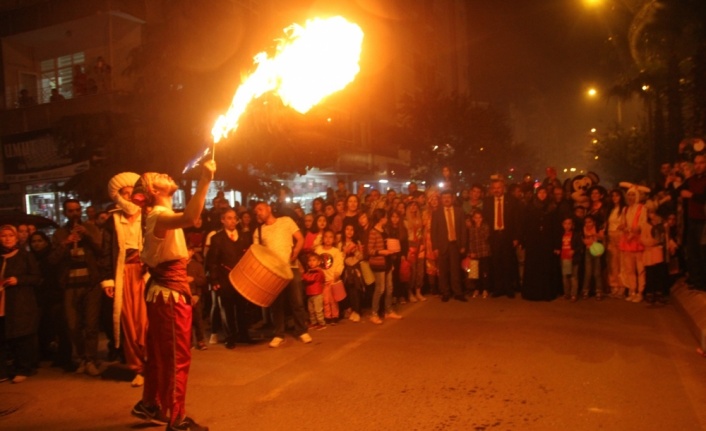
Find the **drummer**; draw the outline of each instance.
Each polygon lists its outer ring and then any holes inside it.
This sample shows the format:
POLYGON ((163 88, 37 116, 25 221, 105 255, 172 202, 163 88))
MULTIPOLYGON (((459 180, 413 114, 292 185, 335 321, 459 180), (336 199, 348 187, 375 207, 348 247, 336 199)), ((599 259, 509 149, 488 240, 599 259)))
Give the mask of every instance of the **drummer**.
POLYGON ((284 309, 285 301, 288 301, 293 316, 294 326, 294 335, 300 338, 303 343, 311 343, 312 339, 307 330, 307 322, 308 316, 305 310, 298 256, 304 241, 303 236, 296 223, 289 216, 283 216, 278 218, 273 215, 271 206, 265 202, 258 202, 255 207, 255 213, 261 225, 256 230, 253 235, 255 244, 260 244, 268 248, 280 257, 282 262, 288 262, 294 275, 293 279, 282 291, 271 306, 271 310, 274 327, 274 337, 268 346, 274 348, 278 347, 284 342, 285 322, 284 309))

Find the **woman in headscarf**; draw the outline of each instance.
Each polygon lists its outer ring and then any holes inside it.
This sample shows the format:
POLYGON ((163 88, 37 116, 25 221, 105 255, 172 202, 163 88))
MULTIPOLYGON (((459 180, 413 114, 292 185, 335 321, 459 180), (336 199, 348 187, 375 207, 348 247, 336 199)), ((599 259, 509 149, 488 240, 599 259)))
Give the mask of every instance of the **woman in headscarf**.
POLYGON ((37 331, 39 319, 39 312, 35 295, 35 287, 41 282, 41 278, 38 266, 33 256, 19 246, 17 230, 13 225, 2 225, 0 229, 0 255, 2 259, 0 266, 0 381, 6 380, 12 375, 12 383, 21 383, 34 373, 37 360, 37 331), (12 367, 8 368, 7 356, 14 357, 12 367))
POLYGON ((527 300, 544 301, 554 300, 559 289, 558 259, 554 252, 554 240, 558 223, 549 201, 546 187, 541 186, 527 206, 524 227, 524 242, 526 253, 524 281, 522 291, 522 297, 527 300))

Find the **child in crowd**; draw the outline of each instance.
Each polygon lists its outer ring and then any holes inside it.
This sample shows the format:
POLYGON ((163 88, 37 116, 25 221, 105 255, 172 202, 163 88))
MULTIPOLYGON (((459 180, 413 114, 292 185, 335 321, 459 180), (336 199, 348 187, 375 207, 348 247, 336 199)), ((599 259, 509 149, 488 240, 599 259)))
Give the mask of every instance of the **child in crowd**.
POLYGON ((474 210, 469 218, 466 218, 469 238, 469 259, 478 261, 478 279, 472 280, 466 277, 467 286, 469 290, 473 290, 473 299, 481 296, 481 291, 484 299, 488 298, 490 245, 489 241, 490 231, 489 226, 484 222, 481 210, 474 210))
POLYGON ((344 256, 344 267, 341 279, 343 280, 347 296, 348 306, 346 313, 352 322, 359 322, 361 313, 361 297, 365 291, 365 285, 360 268, 360 262, 363 258, 363 252, 362 245, 356 237, 356 227, 350 224, 346 224, 343 230, 344 236, 339 246, 344 256))
POLYGON ((573 302, 577 301, 579 265, 583 256, 582 253, 584 246, 581 240, 581 236, 574 231, 574 221, 573 217, 565 217, 562 223, 563 233, 560 239, 559 248, 555 249, 555 253, 560 256, 562 278, 564 294, 565 299, 569 299, 573 302))
POLYGON ((408 291, 407 285, 409 280, 402 281, 400 274, 400 269, 403 264, 408 265, 408 262, 402 262, 406 260, 409 247, 409 242, 408 233, 401 216, 397 211, 389 211, 389 222, 386 227, 388 239, 395 239, 399 241, 400 247, 400 252, 395 254, 392 259, 393 267, 393 296, 399 304, 403 305, 407 303, 408 291))
POLYGON ((194 245, 188 247, 188 253, 189 257, 186 270, 187 272, 187 280, 189 284, 191 294, 192 310, 192 331, 196 341, 197 350, 206 350, 207 346, 205 340, 205 326, 203 318, 203 303, 202 299, 204 295, 208 295, 208 285, 204 267, 194 245))
POLYGON ((665 224, 660 216, 654 208, 648 208, 648 220, 651 228, 643 230, 640 238, 645 248, 643 255, 643 260, 645 267, 645 286, 646 302, 653 303, 656 301, 663 302, 668 294, 668 268, 667 266, 668 254, 667 232, 665 224))
POLYGON ((310 319, 310 327, 318 330, 326 328, 326 324, 324 319, 323 294, 325 279, 324 271, 320 268, 321 264, 321 257, 313 252, 307 253, 307 266, 308 270, 302 274, 302 280, 305 286, 305 292, 307 296, 308 308, 310 319))
POLYGON ((603 297, 603 289, 602 256, 604 249, 599 253, 595 251, 598 249, 593 243, 598 243, 603 244, 605 239, 604 229, 598 226, 596 215, 588 214, 584 219, 582 240, 585 247, 584 253, 584 277, 582 289, 582 298, 588 300, 592 279, 594 283, 596 300, 601 301, 603 297))
POLYGON ((344 256, 338 248, 334 247, 335 235, 331 229, 325 228, 322 235, 322 244, 315 248, 315 252, 321 256, 322 263, 321 264, 325 277, 325 283, 323 291, 324 315, 327 321, 334 324, 339 320, 339 307, 337 301, 334 299, 332 291, 332 284, 340 280, 344 265, 344 256))

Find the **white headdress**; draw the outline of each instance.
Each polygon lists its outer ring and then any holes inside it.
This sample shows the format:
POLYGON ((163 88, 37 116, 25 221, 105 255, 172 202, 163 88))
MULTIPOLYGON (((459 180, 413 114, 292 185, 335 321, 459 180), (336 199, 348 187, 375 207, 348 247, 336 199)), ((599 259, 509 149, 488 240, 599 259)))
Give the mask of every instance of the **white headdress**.
POLYGON ((109 196, 122 210, 131 215, 140 211, 140 207, 130 201, 125 199, 120 196, 120 190, 125 187, 133 187, 140 178, 138 174, 130 172, 123 172, 112 177, 108 184, 108 192, 109 196))

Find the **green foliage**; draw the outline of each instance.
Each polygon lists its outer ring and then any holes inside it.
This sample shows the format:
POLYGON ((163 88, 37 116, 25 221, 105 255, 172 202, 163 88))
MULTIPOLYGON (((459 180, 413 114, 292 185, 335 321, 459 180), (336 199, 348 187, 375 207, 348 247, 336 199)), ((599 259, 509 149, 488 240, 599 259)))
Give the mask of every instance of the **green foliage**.
POLYGON ((648 137, 645 131, 637 128, 625 129, 618 125, 614 125, 598 136, 597 143, 592 145, 592 153, 597 156, 602 170, 609 181, 602 181, 608 183, 622 181, 639 182, 647 178, 647 167, 648 137))
POLYGON ((429 181, 437 179, 443 166, 449 166, 452 172, 462 172, 462 181, 471 182, 484 181, 493 173, 506 172, 521 160, 525 152, 523 146, 513 143, 512 134, 506 117, 492 107, 485 104, 474 103, 468 96, 456 94, 447 95, 434 88, 426 88, 415 93, 405 95, 401 101, 401 114, 405 131, 410 138, 404 145, 412 152, 412 166, 415 178, 429 181))

